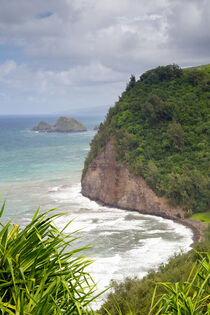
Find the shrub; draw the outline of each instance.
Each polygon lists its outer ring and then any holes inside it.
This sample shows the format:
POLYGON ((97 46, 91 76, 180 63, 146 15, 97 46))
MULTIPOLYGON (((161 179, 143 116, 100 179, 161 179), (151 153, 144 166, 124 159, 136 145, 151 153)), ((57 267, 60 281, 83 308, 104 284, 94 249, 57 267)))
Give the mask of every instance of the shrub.
POLYGON ((172 80, 176 78, 179 78, 182 74, 182 70, 178 65, 174 64, 173 65, 161 66, 158 67, 154 69, 148 71, 141 75, 140 80, 147 83, 156 83, 167 80, 172 80))
MULTIPOLYGON (((0 237, 0 303, 1 314, 40 314, 57 314, 94 314, 89 305, 93 298, 93 294, 95 289, 95 285, 92 279, 85 269, 91 262, 78 254, 87 247, 76 249, 70 248, 75 238, 74 234, 64 235, 65 229, 69 224, 59 233, 53 221, 64 214, 55 214, 49 216, 52 210, 41 214, 37 211, 29 224, 21 230, 18 225, 11 224, 11 221, 4 225, 1 222, 0 237)), ((0 213, 2 214, 4 208, 4 204, 0 213)))
POLYGON ((98 312, 102 315, 132 315, 165 314, 176 315, 180 314, 191 315, 209 314, 210 306, 209 283, 210 285, 209 238, 203 243, 196 244, 197 249, 201 249, 202 253, 193 250, 185 254, 180 254, 170 259, 169 263, 165 265, 161 265, 158 272, 150 271, 148 275, 141 280, 136 278, 132 279, 127 278, 122 282, 115 285, 114 292, 110 293, 104 304, 98 312))
POLYGON ((196 85, 200 84, 204 81, 205 77, 205 73, 200 70, 195 69, 195 70, 190 71, 188 74, 188 79, 191 84, 196 85))
MULTIPOLYGON (((160 299, 156 303, 155 305, 151 307, 149 314, 183 314, 187 315, 196 314, 204 314, 208 315, 210 312, 210 296, 209 292, 210 286, 210 256, 208 253, 206 258, 201 255, 201 259, 199 261, 199 265, 197 268, 197 261, 194 265, 186 282, 182 283, 159 283, 165 289, 165 293, 161 295, 160 299), (196 266, 197 270, 195 271, 196 266)), ((153 298, 155 297, 156 289, 154 292, 153 298)))
POLYGON ((152 93, 148 95, 147 101, 143 104, 142 105, 142 113, 144 117, 148 119, 151 123, 155 122, 166 121, 171 119, 169 111, 167 107, 166 103, 163 102, 160 97, 152 93))
POLYGON ((183 147, 184 143, 184 132, 181 125, 178 123, 172 123, 168 125, 167 135, 169 139, 172 144, 173 145, 177 146, 179 149, 183 147))

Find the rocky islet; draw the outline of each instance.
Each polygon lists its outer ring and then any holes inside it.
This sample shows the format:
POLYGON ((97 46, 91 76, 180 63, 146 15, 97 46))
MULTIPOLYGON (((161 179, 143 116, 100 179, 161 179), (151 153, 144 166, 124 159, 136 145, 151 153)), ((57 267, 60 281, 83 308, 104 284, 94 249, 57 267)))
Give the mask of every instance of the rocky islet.
POLYGON ((44 132, 77 132, 86 131, 86 127, 80 122, 75 119, 70 117, 71 118, 60 116, 62 117, 59 117, 54 125, 50 125, 49 123, 42 121, 36 126, 32 128, 33 131, 44 132))

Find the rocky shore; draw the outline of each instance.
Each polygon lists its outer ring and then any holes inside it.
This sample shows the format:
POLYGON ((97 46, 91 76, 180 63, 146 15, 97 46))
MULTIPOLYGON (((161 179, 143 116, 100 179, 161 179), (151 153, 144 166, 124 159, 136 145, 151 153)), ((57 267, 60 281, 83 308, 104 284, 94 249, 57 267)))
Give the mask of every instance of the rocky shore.
POLYGON ((186 225, 192 229, 194 236, 193 241, 195 242, 200 241, 203 237, 202 229, 203 224, 194 220, 184 218, 184 211, 179 207, 174 207, 169 205, 166 198, 158 197, 141 176, 136 176, 130 173, 127 167, 116 161, 113 140, 110 140, 106 145, 104 150, 96 157, 92 161, 89 165, 86 173, 82 180, 82 194, 89 198, 105 205, 128 210, 133 210, 145 214, 160 216, 164 218, 173 220, 179 223, 186 225))

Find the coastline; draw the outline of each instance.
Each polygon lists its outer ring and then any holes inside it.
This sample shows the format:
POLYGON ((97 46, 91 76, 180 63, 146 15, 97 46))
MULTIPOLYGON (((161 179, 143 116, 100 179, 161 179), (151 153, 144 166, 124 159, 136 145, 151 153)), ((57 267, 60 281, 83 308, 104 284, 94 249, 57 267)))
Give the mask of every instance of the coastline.
POLYGON ((91 198, 88 196, 86 196, 81 192, 82 195, 88 198, 92 201, 96 202, 100 205, 108 207, 114 207, 121 210, 125 210, 133 212, 137 212, 144 215, 150 215, 160 217, 171 220, 175 222, 183 225, 191 229, 191 230, 193 234, 192 243, 192 247, 197 243, 202 241, 204 239, 204 235, 203 230, 205 228, 206 224, 201 222, 202 221, 198 221, 188 218, 180 218, 168 215, 168 214, 161 213, 161 214, 154 211, 153 213, 136 209, 124 207, 120 207, 115 204, 106 203, 99 199, 95 198, 91 198))
POLYGON ((153 190, 148 185, 142 176, 137 176, 131 173, 127 167, 116 160, 115 149, 113 143, 113 139, 110 139, 103 150, 91 161, 81 181, 81 191, 82 195, 105 206, 118 208, 118 209, 134 211, 143 214, 156 216, 171 220, 190 228, 193 233, 193 246, 196 242, 200 242, 204 237, 203 233, 204 223, 188 218, 184 218, 184 211, 179 207, 174 207, 169 204, 167 198, 157 196, 153 190))

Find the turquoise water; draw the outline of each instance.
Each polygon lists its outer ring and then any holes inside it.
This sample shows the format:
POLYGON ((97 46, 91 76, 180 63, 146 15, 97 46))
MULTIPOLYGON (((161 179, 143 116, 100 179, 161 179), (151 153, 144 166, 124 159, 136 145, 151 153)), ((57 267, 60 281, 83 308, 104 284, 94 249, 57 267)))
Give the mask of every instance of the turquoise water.
POLYGON ((67 233, 83 228, 79 234, 83 238, 75 245, 95 244, 94 248, 87 253, 97 261, 89 268, 100 290, 109 285, 110 279, 121 280, 127 276, 135 276, 142 277, 152 268, 156 268, 162 263, 167 261, 171 255, 180 251, 189 251, 192 241, 192 234, 191 230, 172 221, 157 217, 142 215, 138 213, 102 206, 81 195, 80 179, 84 161, 89 149, 89 144, 96 132, 92 128, 102 121, 103 117, 96 119, 79 119, 89 130, 79 133, 39 133, 30 130, 41 120, 54 123, 57 117, 0 117, 0 191, 3 195, 2 200, 6 198, 6 208, 4 213, 3 220, 12 219, 23 227, 30 219, 39 205, 42 211, 57 207, 59 211, 71 211, 68 215, 56 222, 58 227, 62 228, 70 220, 75 219, 68 229, 67 233))
POLYGON ((19 182, 31 180, 38 180, 51 179, 61 177, 68 172, 71 174, 80 175, 81 169, 82 169, 85 157, 89 149, 89 143, 95 133, 92 128, 101 120, 83 120, 89 131, 78 133, 40 133, 30 130, 35 125, 37 125, 40 120, 45 120, 51 123, 55 123, 56 117, 0 117, 0 182, 19 182))
POLYGON ((69 185, 80 182, 81 172, 83 167, 84 161, 89 149, 89 144, 95 133, 94 128, 104 118, 92 119, 80 119, 87 128, 87 132, 71 133, 39 133, 31 130, 33 126, 37 125, 41 120, 54 124, 57 118, 54 116, 31 116, 0 116, 0 193, 3 193, 3 197, 7 202, 7 206, 4 214, 8 217, 18 217, 25 213, 32 213, 39 205, 42 210, 56 207, 50 202, 48 191, 50 188, 65 183, 69 185))

